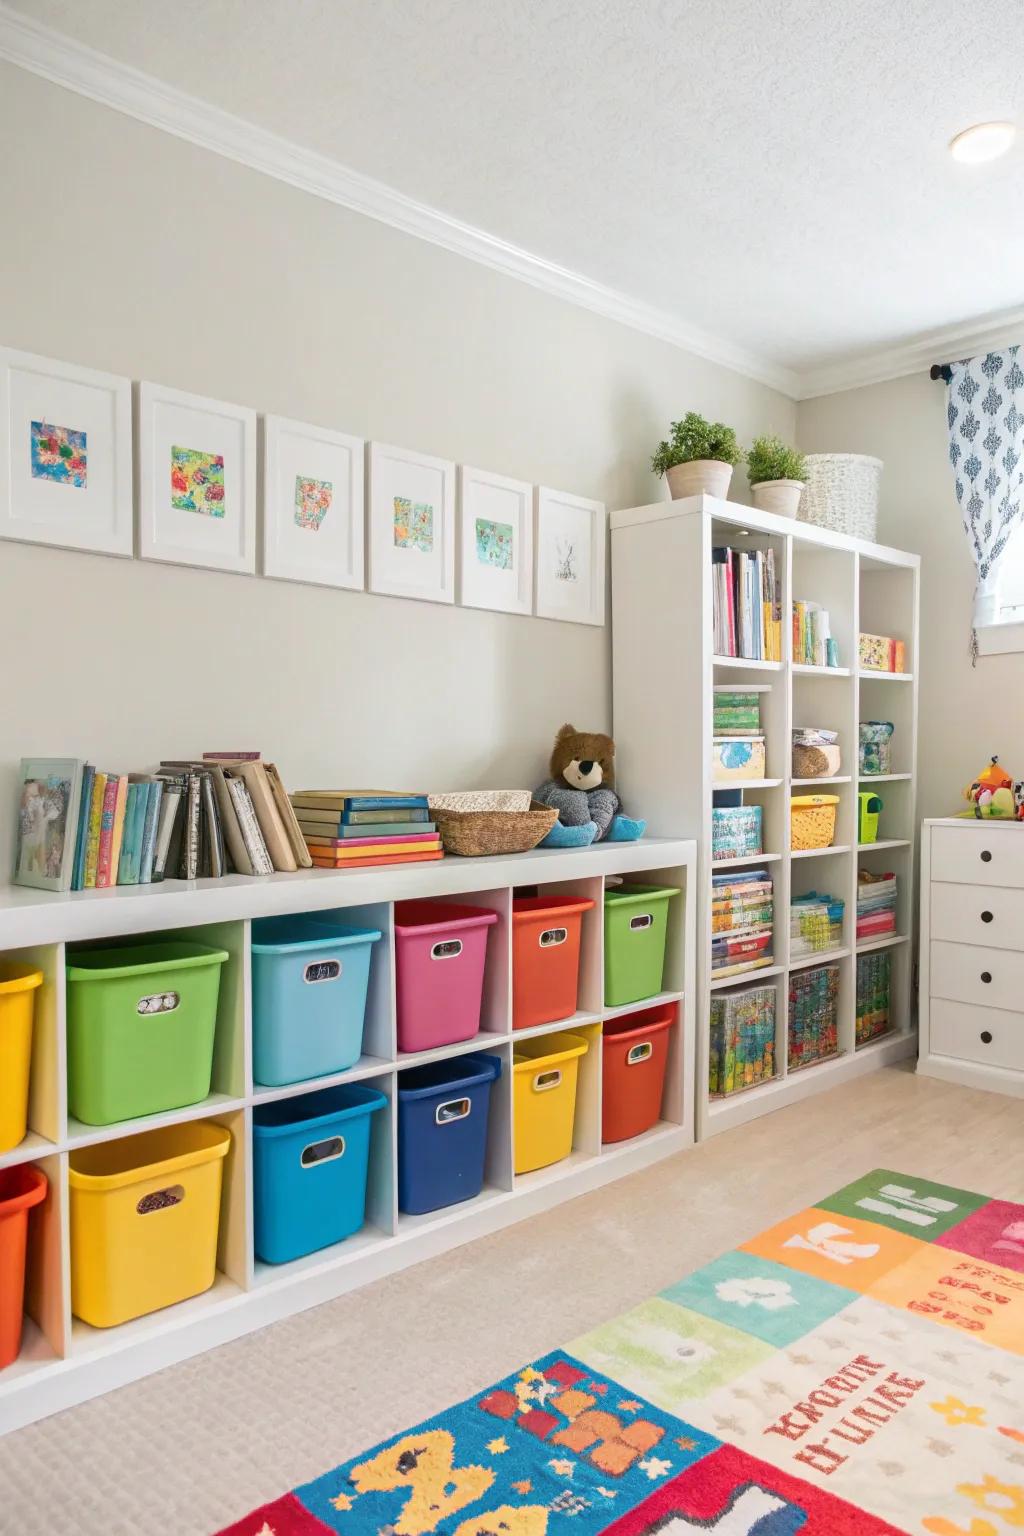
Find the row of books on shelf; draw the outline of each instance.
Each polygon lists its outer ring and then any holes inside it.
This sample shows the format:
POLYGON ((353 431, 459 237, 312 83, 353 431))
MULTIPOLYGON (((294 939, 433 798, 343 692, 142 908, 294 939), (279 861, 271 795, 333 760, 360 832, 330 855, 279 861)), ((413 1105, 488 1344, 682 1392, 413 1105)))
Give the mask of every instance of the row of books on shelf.
POLYGON ((782 608, 781 581, 773 549, 747 551, 721 546, 712 549, 712 576, 714 631, 714 650, 717 655, 757 660, 782 661, 782 608))
POLYGON ((772 880, 767 870, 757 868, 712 875, 712 927, 711 968, 717 978, 769 966, 773 961, 772 946, 774 908, 772 880))
POLYGON ((898 891, 898 880, 896 875, 890 872, 877 874, 866 869, 859 869, 858 874, 856 935, 859 941, 883 937, 896 932, 896 906, 898 891))
POLYGON ((427 795, 382 791, 307 790, 294 793, 290 798, 293 811, 313 866, 336 869, 398 863, 416 863, 441 859, 443 852, 436 825, 431 819, 427 795))
POLYGON ((796 664, 838 668, 840 662, 837 640, 831 636, 829 611, 815 603, 796 599, 793 604, 792 625, 792 660, 796 664))

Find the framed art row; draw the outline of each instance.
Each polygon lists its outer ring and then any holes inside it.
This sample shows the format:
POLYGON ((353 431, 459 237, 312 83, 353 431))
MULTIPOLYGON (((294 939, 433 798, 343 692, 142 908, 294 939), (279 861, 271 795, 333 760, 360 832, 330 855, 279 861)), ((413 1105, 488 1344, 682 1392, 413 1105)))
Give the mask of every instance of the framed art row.
POLYGON ((149 383, 135 385, 134 442, 131 380, 7 349, 0 349, 0 537, 129 557, 134 550, 133 493, 138 507, 138 555, 144 559, 243 573, 257 573, 257 543, 262 545, 262 574, 274 578, 498 611, 594 625, 605 623, 606 514, 603 504, 439 458, 271 415, 259 419, 252 409, 149 383), (257 496, 258 462, 262 475, 262 499, 257 496))

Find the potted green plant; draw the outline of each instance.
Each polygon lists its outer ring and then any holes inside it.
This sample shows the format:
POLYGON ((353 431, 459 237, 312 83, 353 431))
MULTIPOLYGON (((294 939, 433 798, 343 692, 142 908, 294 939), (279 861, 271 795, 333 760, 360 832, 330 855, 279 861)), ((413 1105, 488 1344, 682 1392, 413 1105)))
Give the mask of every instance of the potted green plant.
POLYGON ((672 423, 670 437, 660 443, 651 460, 652 471, 667 478, 671 499, 677 499, 704 493, 723 498, 727 496, 733 468, 743 458, 734 429, 719 422, 711 423, 696 412, 687 412, 683 419, 672 423))
POLYGON ((790 517, 796 516, 805 481, 806 469, 804 456, 777 437, 765 435, 755 439, 747 456, 748 475, 754 504, 758 509, 790 517))

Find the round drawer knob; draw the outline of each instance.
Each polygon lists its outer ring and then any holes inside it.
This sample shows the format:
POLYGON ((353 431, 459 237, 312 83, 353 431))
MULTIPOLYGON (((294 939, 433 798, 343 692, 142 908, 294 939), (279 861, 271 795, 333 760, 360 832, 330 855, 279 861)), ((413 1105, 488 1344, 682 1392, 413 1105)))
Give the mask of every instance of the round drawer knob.
POLYGON ((991 850, 983 849, 980 854, 981 860, 986 863, 991 862, 992 856, 991 850))
POLYGON ((981 1032, 980 1036, 981 1042, 987 1045, 992 1042, 992 1035, 990 1031, 985 1030, 981 1032))
POLYGON ((981 919, 985 924, 993 922, 993 912, 986 910, 981 912, 981 919))
POLYGON ((992 974, 988 971, 982 971, 980 978, 983 983, 988 984, 992 982, 992 974))

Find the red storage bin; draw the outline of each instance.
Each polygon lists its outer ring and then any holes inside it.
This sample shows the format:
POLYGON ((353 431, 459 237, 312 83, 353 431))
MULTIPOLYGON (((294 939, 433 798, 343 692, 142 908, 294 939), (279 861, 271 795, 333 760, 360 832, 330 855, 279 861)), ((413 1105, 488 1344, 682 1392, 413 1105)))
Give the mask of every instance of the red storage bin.
POLYGON ((591 898, 553 895, 514 898, 512 908, 513 1029, 521 1029, 569 1018, 576 1012, 582 924, 583 913, 596 905, 591 898))
POLYGON ((23 1319, 25 1268, 29 1211, 45 1199, 48 1188, 47 1176, 41 1170, 30 1164, 21 1164, 0 1171, 0 1369, 12 1363, 20 1352, 23 1319))
POLYGON ((677 1017, 677 1004, 672 1003, 638 1011, 604 1023, 602 1038, 603 1062, 603 1085, 602 1142, 611 1143, 637 1137, 659 1120, 669 1043, 669 1031, 677 1017))

